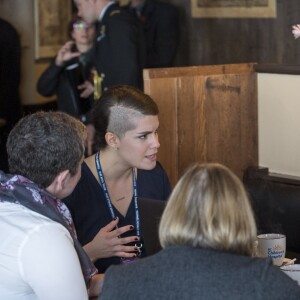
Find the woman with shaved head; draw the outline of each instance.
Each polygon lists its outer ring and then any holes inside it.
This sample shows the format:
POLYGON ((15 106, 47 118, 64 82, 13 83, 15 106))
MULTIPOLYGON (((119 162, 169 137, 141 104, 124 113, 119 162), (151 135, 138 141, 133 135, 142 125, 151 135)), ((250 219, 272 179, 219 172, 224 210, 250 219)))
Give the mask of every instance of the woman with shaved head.
POLYGON ((83 164, 81 180, 72 194, 66 199, 66 203, 72 213, 77 231, 79 240, 90 257, 94 261, 99 272, 103 272, 112 264, 127 263, 139 256, 145 256, 147 250, 143 246, 143 237, 140 227, 140 221, 138 205, 138 198, 148 198, 160 200, 166 200, 170 192, 170 185, 166 174, 162 167, 157 161, 157 153, 160 146, 157 133, 159 125, 158 114, 158 108, 155 102, 147 95, 135 88, 127 86, 115 86, 104 92, 92 111, 92 117, 96 132, 95 138, 99 151, 94 155, 87 158, 83 164))

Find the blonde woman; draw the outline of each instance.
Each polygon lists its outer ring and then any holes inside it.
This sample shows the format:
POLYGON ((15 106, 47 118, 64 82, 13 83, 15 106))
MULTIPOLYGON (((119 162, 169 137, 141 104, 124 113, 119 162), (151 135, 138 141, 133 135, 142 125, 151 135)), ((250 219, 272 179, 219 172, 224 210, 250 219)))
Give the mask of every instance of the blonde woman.
POLYGON ((256 225, 249 201, 241 182, 230 170, 220 164, 196 164, 188 170, 178 183, 171 195, 161 220, 159 231, 160 239, 163 249, 160 253, 136 263, 120 267, 112 267, 106 272, 101 299, 219 299, 285 299, 288 291, 288 299, 300 299, 300 288, 292 280, 271 264, 269 259, 252 258, 253 246, 256 236, 256 225))

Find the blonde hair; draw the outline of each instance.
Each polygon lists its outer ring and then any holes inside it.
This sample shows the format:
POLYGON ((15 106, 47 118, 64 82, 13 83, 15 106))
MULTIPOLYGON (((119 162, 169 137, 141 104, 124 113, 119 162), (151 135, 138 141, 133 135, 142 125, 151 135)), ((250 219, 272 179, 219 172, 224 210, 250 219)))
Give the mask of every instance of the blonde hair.
POLYGON ((240 180, 226 167, 215 163, 209 163, 205 164, 197 164, 190 168, 178 182, 171 195, 162 217, 159 229, 160 240, 162 247, 174 245, 186 245, 196 247, 201 247, 232 252, 243 255, 252 255, 254 242, 256 238, 256 226, 252 210, 244 188, 240 180))

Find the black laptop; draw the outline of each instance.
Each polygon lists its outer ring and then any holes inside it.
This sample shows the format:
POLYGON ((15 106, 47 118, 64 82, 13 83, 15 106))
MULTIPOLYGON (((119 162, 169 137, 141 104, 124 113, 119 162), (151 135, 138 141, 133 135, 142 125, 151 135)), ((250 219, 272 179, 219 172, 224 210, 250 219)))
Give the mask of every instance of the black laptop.
POLYGON ((138 198, 138 202, 141 224, 141 229, 147 256, 152 255, 156 253, 161 250, 161 246, 159 242, 158 232, 158 228, 161 217, 167 202, 159 200, 146 198, 138 198))

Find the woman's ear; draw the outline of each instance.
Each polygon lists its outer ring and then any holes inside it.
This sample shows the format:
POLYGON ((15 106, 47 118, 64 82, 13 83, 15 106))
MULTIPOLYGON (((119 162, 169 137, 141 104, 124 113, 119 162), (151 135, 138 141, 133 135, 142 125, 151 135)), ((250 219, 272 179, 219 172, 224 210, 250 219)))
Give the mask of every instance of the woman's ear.
POLYGON ((108 145, 109 146, 116 150, 118 149, 119 141, 119 139, 116 134, 115 134, 111 132, 107 132, 105 135, 105 138, 106 142, 108 145))

